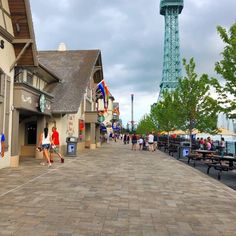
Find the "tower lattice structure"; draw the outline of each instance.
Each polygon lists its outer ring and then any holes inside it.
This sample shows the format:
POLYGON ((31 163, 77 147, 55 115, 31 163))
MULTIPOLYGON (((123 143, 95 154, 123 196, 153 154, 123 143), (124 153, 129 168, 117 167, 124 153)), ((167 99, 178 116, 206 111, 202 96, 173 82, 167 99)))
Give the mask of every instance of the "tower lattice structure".
POLYGON ((165 16, 165 27, 164 50, 164 57, 162 75, 162 79, 160 85, 159 101, 162 97, 164 90, 173 91, 177 86, 178 80, 181 76, 181 70, 180 51, 179 34, 178 15, 181 14, 184 5, 183 0, 161 0, 160 5, 160 14, 165 16))

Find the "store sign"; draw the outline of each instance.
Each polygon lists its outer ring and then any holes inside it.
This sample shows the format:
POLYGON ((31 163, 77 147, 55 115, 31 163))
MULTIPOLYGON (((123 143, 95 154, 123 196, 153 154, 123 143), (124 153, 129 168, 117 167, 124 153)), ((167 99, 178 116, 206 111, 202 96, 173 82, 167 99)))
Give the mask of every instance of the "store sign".
POLYGON ((71 114, 68 114, 67 117, 67 129, 66 134, 67 132, 68 136, 73 136, 75 133, 75 115, 71 114))
POLYGON ((97 121, 101 123, 105 120, 105 118, 102 114, 102 116, 98 116, 98 117, 97 121))
POLYGON ((1 40, 0 43, 0 48, 4 49, 4 40, 1 40))
POLYGON ((39 108, 40 112, 44 112, 45 111, 46 103, 46 99, 44 94, 41 94, 39 98, 39 108))

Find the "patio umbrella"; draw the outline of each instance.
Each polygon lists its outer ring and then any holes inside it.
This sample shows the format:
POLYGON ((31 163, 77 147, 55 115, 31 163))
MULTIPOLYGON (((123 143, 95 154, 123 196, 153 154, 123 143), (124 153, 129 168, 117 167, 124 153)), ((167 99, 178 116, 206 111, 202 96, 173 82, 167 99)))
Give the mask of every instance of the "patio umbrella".
POLYGON ((219 128, 219 132, 216 134, 223 136, 236 136, 236 133, 233 132, 227 129, 223 128, 219 128))
POLYGON ((171 131, 170 134, 182 135, 186 135, 186 132, 182 130, 173 130, 175 131, 171 131))

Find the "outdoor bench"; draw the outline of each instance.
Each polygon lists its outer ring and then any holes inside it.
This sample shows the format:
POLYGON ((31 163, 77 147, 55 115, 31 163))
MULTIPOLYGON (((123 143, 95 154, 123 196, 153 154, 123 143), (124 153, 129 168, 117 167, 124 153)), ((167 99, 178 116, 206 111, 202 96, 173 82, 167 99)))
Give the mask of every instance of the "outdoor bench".
POLYGON ((218 180, 222 179, 221 178, 222 171, 229 171, 234 170, 236 166, 233 163, 234 160, 235 162, 235 158, 234 157, 226 156, 221 157, 216 155, 215 155, 212 160, 212 162, 206 163, 208 165, 207 174, 209 174, 209 172, 212 167, 216 170, 218 170, 218 180))
POLYGON ((208 162, 210 163, 206 163, 208 167, 207 172, 208 175, 209 173, 209 172, 212 167, 216 170, 218 170, 218 175, 217 173, 218 179, 219 180, 221 179, 221 175, 222 171, 228 171, 233 169, 230 167, 229 166, 227 163, 224 163, 220 161, 213 161, 212 163, 208 162))
POLYGON ((168 149, 169 155, 173 156, 175 152, 176 153, 177 153, 179 148, 179 146, 175 145, 170 145, 168 149))
POLYGON ((158 149, 162 150, 160 149, 163 147, 165 147, 165 143, 160 141, 158 143, 158 149))
POLYGON ((203 159, 203 156, 196 153, 191 153, 187 156, 188 160, 188 164, 190 164, 190 161, 193 160, 194 161, 193 164, 194 168, 196 165, 196 161, 199 161, 203 159))

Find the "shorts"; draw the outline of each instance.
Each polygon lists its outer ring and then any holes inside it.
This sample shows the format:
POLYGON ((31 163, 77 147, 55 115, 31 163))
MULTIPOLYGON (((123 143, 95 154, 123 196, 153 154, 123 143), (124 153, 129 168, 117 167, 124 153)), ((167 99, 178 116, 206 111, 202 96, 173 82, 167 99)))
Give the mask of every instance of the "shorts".
POLYGON ((152 142, 147 142, 151 145, 154 143, 152 142))
POLYGON ((137 142, 137 140, 133 140, 132 143, 132 144, 136 144, 137 142))
POLYGON ((42 147, 43 151, 45 149, 49 150, 51 146, 50 144, 43 144, 42 147))

